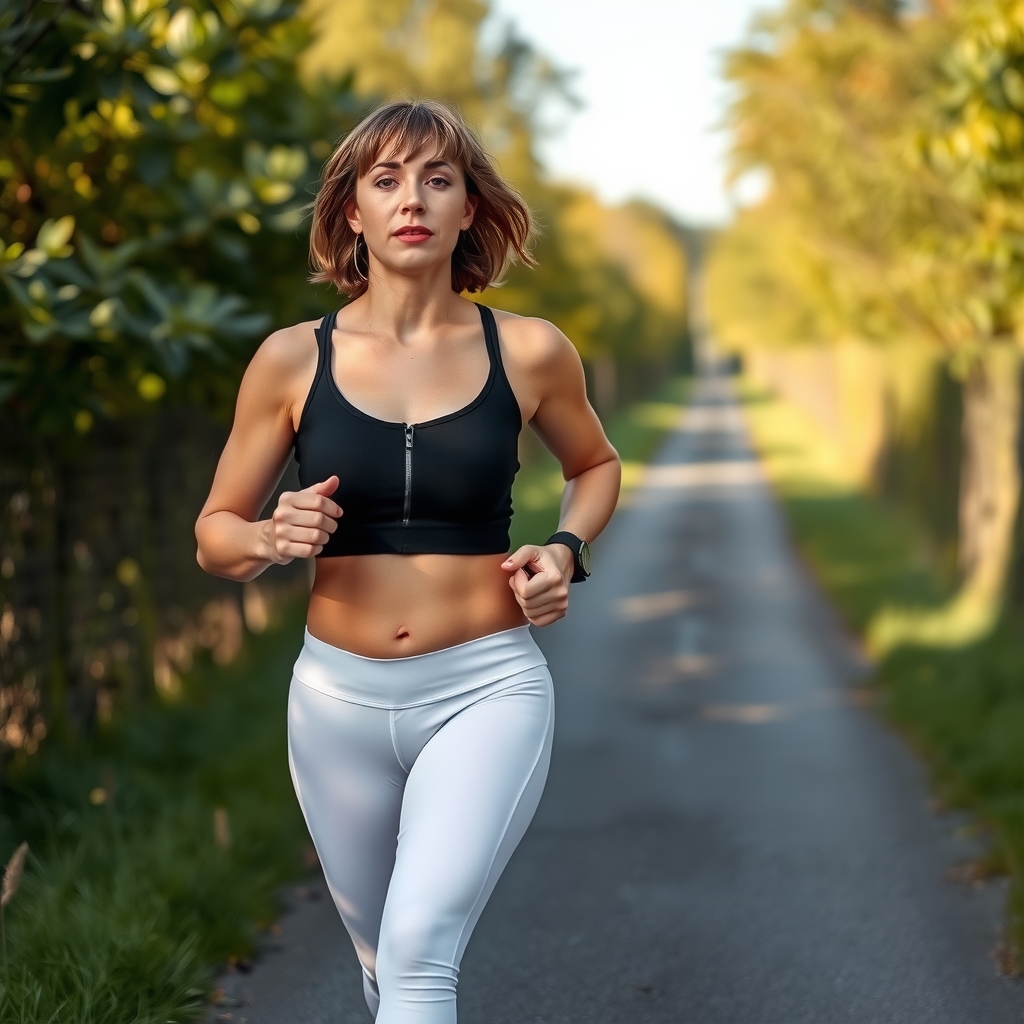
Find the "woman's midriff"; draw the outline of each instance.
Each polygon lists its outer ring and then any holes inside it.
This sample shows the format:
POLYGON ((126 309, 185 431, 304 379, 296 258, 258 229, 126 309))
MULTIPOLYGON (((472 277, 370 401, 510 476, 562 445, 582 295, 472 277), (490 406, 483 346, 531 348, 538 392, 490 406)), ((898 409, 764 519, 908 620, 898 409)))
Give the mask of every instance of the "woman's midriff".
POLYGON ((380 554, 316 559, 316 573, 308 607, 307 624, 310 634, 324 642, 365 657, 381 658, 402 657, 435 651, 523 624, 527 621, 509 585, 509 574, 500 567, 506 555, 380 554))

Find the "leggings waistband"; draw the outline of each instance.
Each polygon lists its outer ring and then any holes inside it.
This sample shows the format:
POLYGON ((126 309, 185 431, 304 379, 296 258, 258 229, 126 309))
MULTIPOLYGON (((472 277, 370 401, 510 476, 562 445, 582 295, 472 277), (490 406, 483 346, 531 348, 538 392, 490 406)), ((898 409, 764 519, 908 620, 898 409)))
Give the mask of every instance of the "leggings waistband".
POLYGON ((368 658, 334 646, 315 637, 306 628, 303 647, 294 666, 294 676, 302 683, 329 695, 351 702, 378 708, 395 709, 412 707, 432 702, 547 664, 527 625, 523 625, 491 634, 440 650, 399 658, 368 658))

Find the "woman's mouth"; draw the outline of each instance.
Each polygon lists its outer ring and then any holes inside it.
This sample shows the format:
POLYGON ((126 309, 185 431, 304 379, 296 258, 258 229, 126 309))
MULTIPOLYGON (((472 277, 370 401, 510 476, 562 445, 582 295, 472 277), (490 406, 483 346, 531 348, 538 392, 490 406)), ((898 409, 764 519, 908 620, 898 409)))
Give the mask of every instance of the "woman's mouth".
POLYGON ((422 226, 406 226, 395 232, 395 236, 403 242, 412 243, 417 243, 425 241, 431 237, 433 232, 422 226))

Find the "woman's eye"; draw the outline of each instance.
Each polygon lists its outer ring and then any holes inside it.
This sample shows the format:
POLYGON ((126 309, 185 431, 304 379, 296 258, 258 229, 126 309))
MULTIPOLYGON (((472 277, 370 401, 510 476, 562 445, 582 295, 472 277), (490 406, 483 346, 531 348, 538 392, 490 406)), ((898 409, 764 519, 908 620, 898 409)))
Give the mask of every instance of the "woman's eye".
POLYGON ((394 179, 390 177, 382 177, 375 182, 375 186, 378 186, 387 188, 394 184, 394 179))
POLYGON ((434 186, 444 187, 448 186, 452 183, 444 177, 436 176, 429 179, 428 183, 434 186))

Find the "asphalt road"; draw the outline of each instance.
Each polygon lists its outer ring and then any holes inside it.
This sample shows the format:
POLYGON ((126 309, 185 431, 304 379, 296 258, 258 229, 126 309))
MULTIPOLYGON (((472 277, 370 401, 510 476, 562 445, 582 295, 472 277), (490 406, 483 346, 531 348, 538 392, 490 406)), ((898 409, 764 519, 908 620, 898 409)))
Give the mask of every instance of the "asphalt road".
MULTIPOLYGON (((929 811, 924 770, 858 697, 864 667, 789 547, 780 514, 753 461, 726 382, 707 378, 629 505, 619 512, 595 551, 595 577, 575 590, 569 616, 536 634, 550 661, 557 694, 556 743, 551 775, 538 815, 486 909, 463 962, 459 997, 461 1024, 532 1024, 536 1022, 708 1024, 1005 1024, 1024 1020, 1024 984, 996 976, 993 959, 1005 890, 1003 882, 972 889, 946 880, 948 869, 973 851, 956 818, 929 811)), ((319 881, 291 896, 291 908, 252 973, 224 979, 236 1007, 218 1010, 238 1024, 366 1024, 355 957, 319 881)))

